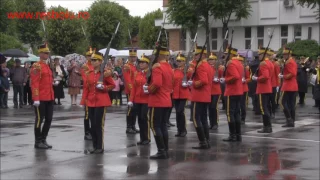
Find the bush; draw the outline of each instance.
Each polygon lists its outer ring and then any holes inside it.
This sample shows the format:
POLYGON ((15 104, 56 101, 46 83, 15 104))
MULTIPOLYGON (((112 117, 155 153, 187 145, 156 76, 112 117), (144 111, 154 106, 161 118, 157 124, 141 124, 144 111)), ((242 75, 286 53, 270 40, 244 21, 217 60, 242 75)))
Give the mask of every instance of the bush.
POLYGON ((25 50, 22 46, 22 44, 18 39, 13 36, 8 35, 0 32, 0 51, 2 52, 8 49, 12 49, 15 48, 25 51, 25 50))
MULTIPOLYGON (((317 42, 318 41, 312 40, 298 40, 300 41, 292 42, 287 44, 286 47, 291 48, 292 52, 298 56, 303 56, 311 58, 309 59, 315 60, 317 57, 320 51, 320 47, 317 42)), ((281 47, 278 51, 280 56, 282 56, 282 49, 281 47)))

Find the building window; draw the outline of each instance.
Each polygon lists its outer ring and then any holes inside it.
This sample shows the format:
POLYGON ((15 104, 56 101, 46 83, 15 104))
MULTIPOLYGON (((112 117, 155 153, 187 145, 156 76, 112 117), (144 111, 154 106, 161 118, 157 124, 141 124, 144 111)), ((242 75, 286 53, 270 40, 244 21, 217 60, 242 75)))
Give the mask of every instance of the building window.
POLYGON ((281 46, 283 46, 287 44, 287 39, 285 38, 286 39, 281 39, 281 46))
POLYGON ((301 25, 295 25, 294 28, 294 41, 298 40, 299 38, 301 41, 301 25))
POLYGON ((288 35, 288 26, 281 26, 281 37, 287 37, 288 35))
POLYGON ((211 42, 212 46, 211 49, 213 50, 217 50, 218 49, 217 45, 218 47, 218 29, 216 28, 212 28, 211 31, 211 36, 212 44, 211 42))
POLYGON ((251 27, 245 27, 245 49, 246 49, 250 48, 251 40, 251 27))
POLYGON ((264 41, 264 39, 258 39, 258 48, 261 47, 263 47, 264 41))
POLYGON ((308 40, 311 40, 312 36, 312 27, 308 27, 308 40))
POLYGON ((245 49, 251 49, 251 40, 245 40, 245 49))
POLYGON ((264 41, 264 26, 258 26, 257 29, 257 36, 258 44, 258 48, 261 47, 263 47, 264 41))

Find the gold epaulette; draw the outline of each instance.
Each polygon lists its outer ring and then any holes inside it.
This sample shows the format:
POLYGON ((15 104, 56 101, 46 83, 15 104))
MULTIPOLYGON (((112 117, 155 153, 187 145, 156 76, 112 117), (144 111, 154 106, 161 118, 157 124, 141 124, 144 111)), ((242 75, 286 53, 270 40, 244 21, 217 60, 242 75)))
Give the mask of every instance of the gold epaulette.
POLYGON ((292 59, 288 59, 290 60, 285 61, 285 64, 287 64, 292 61, 289 61, 292 59))
POLYGON ((155 63, 152 67, 152 69, 156 68, 161 66, 160 63, 155 63))
POLYGON ((40 74, 40 79, 41 77, 41 64, 39 63, 34 63, 32 66, 32 71, 35 75, 40 74))
POLYGON ((104 77, 110 77, 112 75, 112 71, 109 69, 108 69, 104 71, 104 77))
POLYGON ((260 62, 260 65, 266 65, 266 63, 267 62, 264 61, 260 62))
POLYGON ((207 60, 202 60, 197 64, 197 68, 203 63, 201 62, 205 62, 207 60))
POLYGON ((231 60, 229 60, 226 65, 227 66, 233 61, 231 60))
POLYGON ((277 61, 275 61, 275 64, 279 66, 280 66, 280 63, 277 61))
POLYGON ((41 67, 40 63, 35 63, 31 66, 34 68, 40 70, 41 68, 41 67))

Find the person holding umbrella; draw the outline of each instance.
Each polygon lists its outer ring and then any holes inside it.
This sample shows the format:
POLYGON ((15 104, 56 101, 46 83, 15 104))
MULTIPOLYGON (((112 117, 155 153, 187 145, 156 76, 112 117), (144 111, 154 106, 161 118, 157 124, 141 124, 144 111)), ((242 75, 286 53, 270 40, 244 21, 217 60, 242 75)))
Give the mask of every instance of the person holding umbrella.
POLYGON ((14 104, 14 108, 18 108, 18 93, 19 95, 19 107, 22 108, 24 103, 23 102, 24 90, 24 86, 26 86, 27 80, 28 79, 26 70, 24 69, 26 68, 21 67, 21 61, 18 59, 15 60, 16 65, 15 66, 12 70, 10 74, 10 79, 12 80, 14 96, 13 99, 14 104))

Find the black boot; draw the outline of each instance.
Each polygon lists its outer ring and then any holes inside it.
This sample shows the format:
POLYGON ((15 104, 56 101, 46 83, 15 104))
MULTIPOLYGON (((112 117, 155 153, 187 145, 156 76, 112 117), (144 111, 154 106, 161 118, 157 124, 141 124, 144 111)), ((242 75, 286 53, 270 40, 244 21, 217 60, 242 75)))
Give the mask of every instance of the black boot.
POLYGON ((291 118, 287 118, 286 120, 286 124, 281 127, 294 127, 294 123, 292 119, 291 118))
POLYGON ((49 147, 43 143, 42 139, 41 138, 37 138, 35 142, 34 148, 39 149, 49 149, 49 147))
POLYGON ((208 148, 212 147, 210 145, 210 137, 209 128, 204 128, 204 132, 208 147, 208 148))
POLYGON ((241 122, 237 122, 235 123, 236 135, 236 141, 242 142, 240 141, 242 141, 241 130, 241 122))
POLYGON ((168 138, 169 140, 168 136, 163 136, 164 143, 165 147, 165 150, 167 158, 169 158, 169 157, 168 148, 169 150, 168 145, 168 138))
POLYGON ((225 139, 223 139, 223 141, 230 142, 235 142, 236 140, 236 134, 235 127, 235 123, 228 122, 230 123, 228 123, 229 131, 229 137, 225 139))
POLYGON ((201 127, 197 127, 196 130, 198 137, 198 138, 200 142, 199 141, 199 146, 195 147, 191 147, 194 149, 206 149, 210 148, 208 146, 208 144, 205 137, 204 129, 201 127))
POLYGON ((46 145, 47 146, 49 147, 47 148, 52 148, 52 145, 48 144, 46 140, 46 137, 42 137, 42 143, 46 145))
POLYGON ((292 111, 291 109, 291 115, 293 127, 295 126, 296 115, 295 110, 294 108, 292 111))
POLYGON ((187 131, 183 131, 182 133, 181 131, 180 137, 185 137, 187 135, 187 131))
POLYGON ((155 155, 151 156, 150 155, 150 159, 165 159, 169 158, 167 156, 166 150, 165 152, 165 147, 164 140, 162 136, 154 136, 158 150, 158 151, 155 155))
POLYGON ((138 129, 136 129, 135 124, 132 128, 133 131, 135 131, 135 133, 139 133, 141 131, 138 129))
POLYGON ((92 140, 92 137, 90 132, 86 132, 84 138, 84 140, 92 140))
POLYGON ((127 134, 136 134, 136 130, 135 132, 131 127, 128 127, 126 131, 127 134))
POLYGON ((259 133, 271 133, 272 132, 271 123, 268 122, 271 120, 268 120, 268 117, 264 115, 263 116, 263 129, 261 130, 256 131, 259 133))
POLYGON ((180 137, 181 136, 181 132, 179 130, 177 134, 175 134, 175 137, 180 137))

